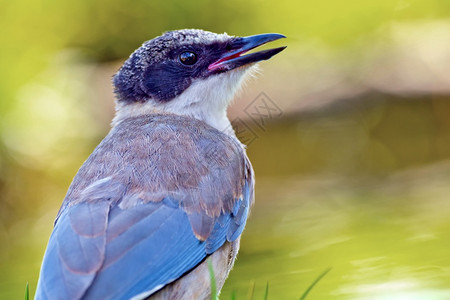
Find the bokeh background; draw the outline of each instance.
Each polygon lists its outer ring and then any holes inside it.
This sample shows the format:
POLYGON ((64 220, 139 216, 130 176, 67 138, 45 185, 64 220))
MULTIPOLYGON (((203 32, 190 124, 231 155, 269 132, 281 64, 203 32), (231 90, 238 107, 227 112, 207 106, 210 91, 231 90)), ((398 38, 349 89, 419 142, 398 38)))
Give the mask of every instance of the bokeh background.
POLYGON ((40 264, 56 213, 74 174, 108 130, 114 111, 111 77, 128 55, 143 42, 171 29, 198 28, 237 35, 278 32, 289 37, 273 44, 289 46, 286 50, 261 66, 261 75, 249 82, 229 111, 230 118, 244 126, 244 138, 250 138, 248 151, 257 175, 256 203, 244 234, 237 264, 222 292, 222 299, 246 299, 254 285, 254 299, 261 299, 268 281, 270 299, 297 299, 323 270, 332 269, 310 292, 308 299, 450 299, 450 0, 284 1, 158 1, 90 0, 68 1, 44 0, 0 1, 0 299, 21 299, 28 281, 34 295, 40 264), (270 115, 261 106, 261 100, 278 110, 270 115), (263 119, 248 112, 259 108, 263 119))

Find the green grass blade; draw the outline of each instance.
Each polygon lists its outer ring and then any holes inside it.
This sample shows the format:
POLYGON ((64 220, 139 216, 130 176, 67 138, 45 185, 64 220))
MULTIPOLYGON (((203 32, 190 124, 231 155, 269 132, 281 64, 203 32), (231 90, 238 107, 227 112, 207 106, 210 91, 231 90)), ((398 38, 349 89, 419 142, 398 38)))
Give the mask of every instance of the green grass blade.
POLYGON ((253 300, 254 291, 255 287, 255 283, 256 282, 252 281, 250 286, 248 298, 249 300, 253 300))
POLYGON ((236 291, 232 291, 231 298, 231 300, 236 300, 236 291))
POLYGON ((266 285, 264 297, 264 300, 268 300, 268 294, 269 288, 269 284, 267 281, 266 285))
POLYGON ((306 299, 306 297, 315 285, 332 269, 330 268, 328 268, 317 277, 312 283, 305 291, 301 297, 300 296, 300 300, 302 300, 306 299))
POLYGON ((216 300, 218 299, 217 294, 217 290, 215 276, 211 260, 209 258, 208 260, 208 266, 210 278, 211 286, 211 300, 216 300))
POLYGON ((26 285, 25 296, 25 300, 29 300, 29 285, 28 281, 26 285))

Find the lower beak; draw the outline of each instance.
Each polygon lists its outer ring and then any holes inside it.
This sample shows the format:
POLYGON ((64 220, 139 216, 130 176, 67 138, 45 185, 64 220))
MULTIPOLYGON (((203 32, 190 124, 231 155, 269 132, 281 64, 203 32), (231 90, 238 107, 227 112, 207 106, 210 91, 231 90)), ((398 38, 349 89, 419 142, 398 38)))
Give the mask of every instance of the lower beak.
POLYGON ((234 40, 231 45, 231 51, 227 52, 218 60, 209 65, 208 68, 211 71, 227 71, 249 64, 269 59, 286 48, 286 46, 260 51, 245 55, 244 54, 253 49, 266 43, 286 37, 284 35, 272 33, 267 34, 263 34, 244 37, 239 37, 234 40))

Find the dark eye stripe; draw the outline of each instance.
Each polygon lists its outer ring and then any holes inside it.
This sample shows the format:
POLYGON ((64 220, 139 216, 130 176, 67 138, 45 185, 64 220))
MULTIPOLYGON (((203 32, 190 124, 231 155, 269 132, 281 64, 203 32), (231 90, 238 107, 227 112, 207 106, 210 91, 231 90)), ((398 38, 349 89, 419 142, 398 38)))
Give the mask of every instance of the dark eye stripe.
POLYGON ((188 65, 192 65, 196 63, 197 61, 197 55, 194 53, 189 51, 185 51, 180 54, 179 59, 182 64, 188 65))

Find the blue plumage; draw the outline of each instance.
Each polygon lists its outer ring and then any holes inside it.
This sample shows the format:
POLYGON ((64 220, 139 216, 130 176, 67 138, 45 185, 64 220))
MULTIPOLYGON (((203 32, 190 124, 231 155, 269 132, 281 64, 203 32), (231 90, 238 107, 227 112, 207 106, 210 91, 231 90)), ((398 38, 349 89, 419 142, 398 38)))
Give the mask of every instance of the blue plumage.
POLYGON ((82 203, 74 206, 67 210, 61 215, 60 220, 56 225, 50 238, 41 271, 39 285, 36 294, 36 299, 79 299, 92 282, 96 273, 100 268, 104 259, 106 239, 106 227, 109 208, 108 203, 102 202, 94 203, 82 203))
MULTIPOLYGON (((111 209, 107 201, 98 200, 94 203, 82 203, 69 208, 61 214, 49 243, 44 264, 47 268, 43 269, 41 279, 38 299, 76 299, 83 295, 83 299, 128 299, 139 294, 167 284, 178 278, 201 262, 209 254, 221 247, 227 239, 227 233, 234 229, 230 224, 242 224, 241 210, 237 209, 238 215, 231 213, 223 214, 217 218, 213 231, 206 241, 200 241, 194 236, 187 214, 181 208, 167 205, 163 202, 142 204, 123 210, 117 205, 111 209), (46 286, 49 284, 68 289, 49 292, 46 286)), ((236 235, 239 236, 242 230, 238 227, 238 231, 234 232, 228 241, 233 241, 236 235)), ((235 203, 241 204, 242 200, 235 203)))
MULTIPOLYGON (((136 208, 135 211, 140 210, 139 215, 142 211, 150 213, 134 224, 126 231, 116 237, 112 237, 107 245, 104 266, 97 275, 92 285, 85 294, 85 299, 128 299, 146 291, 152 290, 159 286, 167 284, 195 266, 206 256, 204 242, 199 242, 193 234, 185 213, 180 209, 172 208, 160 203, 148 203, 136 208), (189 255, 178 255, 185 253, 189 255)), ((111 212, 121 209, 117 207, 111 212)), ((130 213, 128 217, 135 218, 130 213)))

